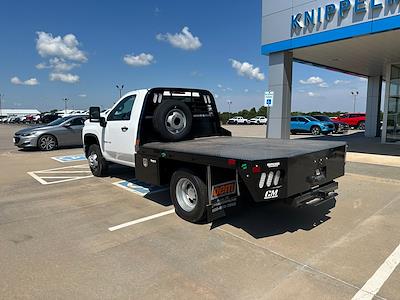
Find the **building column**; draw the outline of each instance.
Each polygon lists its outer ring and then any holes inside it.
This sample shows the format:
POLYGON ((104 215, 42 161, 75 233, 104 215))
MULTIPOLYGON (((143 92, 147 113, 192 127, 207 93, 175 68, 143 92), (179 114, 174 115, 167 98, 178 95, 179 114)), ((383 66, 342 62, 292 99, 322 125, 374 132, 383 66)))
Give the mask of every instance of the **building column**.
POLYGON ((382 76, 376 76, 374 77, 368 77, 368 87, 367 94, 366 111, 365 134, 366 137, 375 137, 380 136, 380 108, 381 104, 382 82, 382 76))
POLYGON ((290 139, 290 125, 291 105, 292 83, 292 74, 293 58, 291 52, 280 52, 278 53, 273 53, 269 55, 269 90, 274 92, 274 102, 269 114, 267 133, 267 138, 290 139))

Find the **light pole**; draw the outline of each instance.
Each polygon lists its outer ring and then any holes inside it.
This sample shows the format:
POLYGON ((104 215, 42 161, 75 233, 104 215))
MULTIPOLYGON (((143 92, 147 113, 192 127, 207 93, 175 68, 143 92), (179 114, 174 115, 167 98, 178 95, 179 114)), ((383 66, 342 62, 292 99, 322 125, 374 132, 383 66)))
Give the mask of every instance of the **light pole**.
POLYGON ((4 96, 4 95, 0 93, 0 117, 2 117, 2 96, 4 96))
POLYGON ((356 99, 359 94, 359 92, 357 91, 351 91, 351 93, 353 96, 354 97, 353 102, 353 111, 355 114, 356 110, 356 99))
POLYGON ((62 99, 64 102, 65 116, 67 113, 67 102, 70 100, 67 98, 62 99))
POLYGON ((231 107, 232 101, 231 100, 227 100, 228 105, 229 115, 228 116, 230 120, 231 114, 231 107))
POLYGON ((116 87, 119 91, 119 98, 123 97, 122 96, 122 91, 124 87, 124 85, 116 85, 116 87))

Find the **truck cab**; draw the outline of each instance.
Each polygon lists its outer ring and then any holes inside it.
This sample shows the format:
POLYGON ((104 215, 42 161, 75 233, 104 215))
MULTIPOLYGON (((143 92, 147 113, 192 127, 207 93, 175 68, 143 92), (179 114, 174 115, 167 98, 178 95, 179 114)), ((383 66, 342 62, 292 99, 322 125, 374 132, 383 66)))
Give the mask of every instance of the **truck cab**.
POLYGON ((143 89, 130 92, 126 94, 114 104, 114 106, 103 115, 104 123, 87 121, 84 128, 83 137, 86 155, 90 145, 94 144, 98 144, 102 152, 102 155, 106 161, 112 162, 132 167, 135 167, 135 142, 137 137, 141 112, 142 112, 143 103, 148 90, 143 89))

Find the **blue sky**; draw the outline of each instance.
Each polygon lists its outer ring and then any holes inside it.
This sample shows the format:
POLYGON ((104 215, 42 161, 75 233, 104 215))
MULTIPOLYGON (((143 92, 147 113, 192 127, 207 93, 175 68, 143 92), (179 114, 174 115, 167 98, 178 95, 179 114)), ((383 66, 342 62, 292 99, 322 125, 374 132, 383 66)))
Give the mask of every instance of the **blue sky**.
MULTIPOLYGON (((125 91, 156 86, 195 87, 209 89, 217 95, 217 103, 220 110, 228 110, 227 100, 232 100, 232 111, 244 108, 259 107, 263 102, 263 92, 268 86, 267 57, 260 55, 261 17, 261 1, 236 1, 222 0, 187 1, 181 0, 159 1, 143 0, 127 1, 5 1, 1 2, 0 34, 3 42, 0 49, 0 93, 4 94, 3 107, 12 108, 36 108, 43 110, 63 107, 62 98, 70 98, 69 106, 80 110, 96 104, 108 108, 119 96, 115 84, 125 84, 125 91)), ((295 63, 294 69, 292 110, 310 111, 315 110, 351 111, 353 104, 350 91, 356 89, 360 91, 357 107, 359 111, 365 111, 366 81, 356 77, 295 63)))

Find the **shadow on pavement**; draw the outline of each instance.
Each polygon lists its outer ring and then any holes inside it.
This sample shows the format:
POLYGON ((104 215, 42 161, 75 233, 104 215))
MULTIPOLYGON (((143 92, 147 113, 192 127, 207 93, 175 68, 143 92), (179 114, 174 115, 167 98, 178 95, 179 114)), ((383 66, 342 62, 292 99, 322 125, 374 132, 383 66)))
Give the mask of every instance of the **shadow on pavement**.
POLYGON ((315 207, 295 208, 282 203, 270 203, 262 205, 250 205, 239 210, 233 215, 214 221, 212 225, 211 229, 216 228, 222 225, 227 224, 243 230, 252 236, 257 239, 267 237, 283 234, 288 232, 292 233, 301 230, 309 231, 322 224, 330 219, 328 215, 332 209, 336 204, 336 200, 334 199, 315 207))
POLYGON ((348 151, 353 152, 370 154, 374 154, 396 156, 400 156, 400 145, 396 144, 382 144, 380 137, 372 138, 365 137, 364 132, 360 131, 346 135, 333 135, 313 137, 305 137, 304 139, 314 140, 337 141, 342 141, 347 142, 348 146, 349 146, 348 151))
MULTIPOLYGON (((159 187, 153 186, 149 188, 150 192, 144 196, 144 198, 159 204, 166 207, 172 205, 172 202, 169 195, 169 190, 164 186, 159 187), (154 188, 154 192, 152 191, 154 188)), ((127 181, 131 180, 135 178, 135 170, 134 168, 116 164, 110 164, 108 174, 109 177, 118 179, 122 181, 127 181)))

